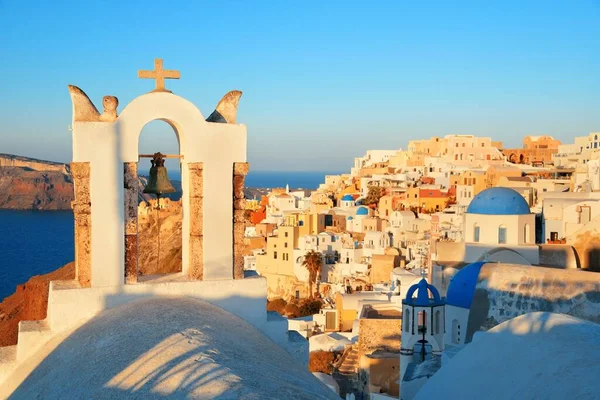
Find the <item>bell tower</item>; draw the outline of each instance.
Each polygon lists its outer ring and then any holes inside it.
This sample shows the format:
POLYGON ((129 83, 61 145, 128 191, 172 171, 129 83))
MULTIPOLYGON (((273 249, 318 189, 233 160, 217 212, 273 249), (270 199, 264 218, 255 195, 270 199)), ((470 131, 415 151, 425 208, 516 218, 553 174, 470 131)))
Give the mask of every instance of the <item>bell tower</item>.
POLYGON ((423 277, 418 283, 410 287, 405 298, 402 302, 403 306, 402 323, 402 343, 400 353, 400 382, 404 379, 409 364, 422 362, 433 357, 440 357, 444 347, 445 319, 445 300, 440 297, 438 290, 423 277))

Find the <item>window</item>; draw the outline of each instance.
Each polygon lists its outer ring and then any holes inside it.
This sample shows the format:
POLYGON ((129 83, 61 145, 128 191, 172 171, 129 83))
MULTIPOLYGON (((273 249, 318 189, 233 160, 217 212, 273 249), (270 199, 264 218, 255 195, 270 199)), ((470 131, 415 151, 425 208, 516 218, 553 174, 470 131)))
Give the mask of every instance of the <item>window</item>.
POLYGON ((458 321, 459 320, 454 319, 452 325, 452 342, 455 344, 459 344, 460 342, 460 325, 458 321))
POLYGON ((506 234, 506 226, 504 225, 500 225, 500 226, 498 229, 498 243, 501 244, 506 244, 507 239, 506 234))
POLYGON ((475 242, 479 242, 480 240, 480 228, 477 223, 474 225, 473 236, 473 241, 475 242))
POLYGON ((277 251, 274 251, 274 253, 273 258, 276 259, 277 259, 277 251))
POLYGON ((464 148, 465 147, 465 143, 462 143, 462 147, 464 148))
POLYGON ((288 247, 288 243, 286 241, 284 244, 285 249, 286 248, 288 247))
POLYGON ((435 333, 438 334, 441 332, 441 328, 440 330, 441 324, 441 311, 439 310, 438 309, 435 313, 435 333))
POLYGON ((300 291, 298 290, 296 290, 295 297, 297 300, 300 298, 300 291))
POLYGON ((284 236, 287 237, 288 237, 288 232, 285 232, 284 236))
POLYGON ((530 229, 529 224, 525 224, 524 227, 524 235, 523 242, 527 244, 528 242, 529 244, 530 229))
POLYGON ((404 311, 403 315, 404 329, 405 332, 409 332, 410 326, 410 311, 408 308, 404 311))

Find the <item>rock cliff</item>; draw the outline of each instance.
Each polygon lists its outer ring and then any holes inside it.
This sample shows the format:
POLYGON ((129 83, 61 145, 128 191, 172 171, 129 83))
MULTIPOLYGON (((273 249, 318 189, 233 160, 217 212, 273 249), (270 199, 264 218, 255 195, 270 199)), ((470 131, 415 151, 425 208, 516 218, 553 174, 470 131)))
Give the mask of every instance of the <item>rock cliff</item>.
MULTIPOLYGON (((74 199, 73 182, 69 165, 6 154, 0 154, 0 209, 29 210, 71 210, 71 203, 74 199)), ((140 177, 140 197, 140 201, 149 201, 151 196, 141 193, 146 182, 145 177, 140 177)), ((180 192, 172 194, 171 198, 176 199, 180 197, 180 192)), ((180 188, 180 182, 174 181, 175 188, 180 188)))

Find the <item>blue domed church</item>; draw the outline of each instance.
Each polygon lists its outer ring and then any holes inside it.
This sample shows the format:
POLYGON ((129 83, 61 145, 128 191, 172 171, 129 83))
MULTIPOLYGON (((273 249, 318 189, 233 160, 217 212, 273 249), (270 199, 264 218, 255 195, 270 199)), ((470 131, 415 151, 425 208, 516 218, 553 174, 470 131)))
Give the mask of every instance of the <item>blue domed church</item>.
POLYGON ((523 197, 513 189, 501 187, 494 187, 485 190, 476 195, 468 207, 465 216, 465 243, 480 243, 488 245, 508 246, 535 245, 535 214, 531 213, 529 206, 523 197))

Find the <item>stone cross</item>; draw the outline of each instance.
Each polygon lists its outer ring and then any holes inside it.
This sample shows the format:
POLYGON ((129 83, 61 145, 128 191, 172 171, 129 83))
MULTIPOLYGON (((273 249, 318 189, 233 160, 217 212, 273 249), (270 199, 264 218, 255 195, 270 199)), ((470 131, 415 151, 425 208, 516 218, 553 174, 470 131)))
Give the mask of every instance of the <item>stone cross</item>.
POLYGON ((180 79, 180 71, 174 70, 163 70, 163 59, 157 58, 154 63, 156 68, 153 70, 138 70, 138 78, 147 79, 156 79, 156 87, 152 92, 167 92, 171 93, 171 91, 165 88, 165 79, 180 79))

